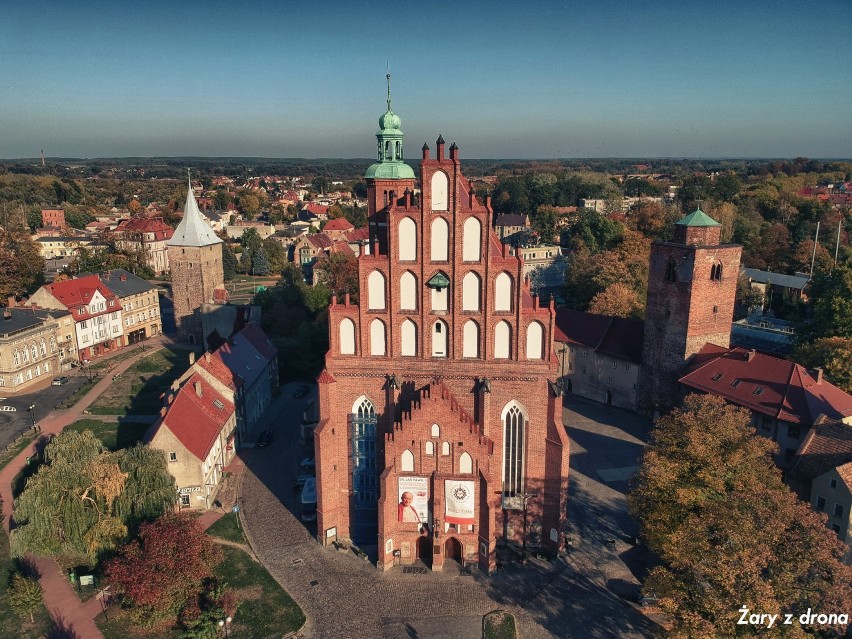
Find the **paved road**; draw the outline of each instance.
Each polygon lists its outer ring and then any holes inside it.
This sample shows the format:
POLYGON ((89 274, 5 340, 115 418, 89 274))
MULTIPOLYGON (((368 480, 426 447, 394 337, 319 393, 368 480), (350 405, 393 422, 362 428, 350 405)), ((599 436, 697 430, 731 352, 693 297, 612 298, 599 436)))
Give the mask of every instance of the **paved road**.
POLYGON ((271 446, 256 450, 248 462, 242 485, 242 509, 247 535, 260 560, 304 610, 308 620, 301 637, 364 637, 436 639, 480 639, 482 614, 499 607, 515 613, 523 638, 560 637, 571 639, 651 637, 652 624, 625 600, 639 584, 623 560, 636 551, 625 542, 605 543, 612 537, 630 531, 623 494, 625 468, 634 465, 647 425, 628 413, 587 403, 572 405, 565 415, 577 454, 569 505, 578 545, 567 560, 535 561, 524 567, 511 563, 490 579, 476 572, 467 576, 451 566, 442 571, 408 575, 399 568, 383 574, 354 555, 320 547, 295 513, 297 497, 292 487, 299 460, 307 453, 297 437, 305 401, 291 398, 295 385, 286 386, 267 414, 276 436, 271 446), (600 473, 616 480, 603 481, 600 473))
POLYGON ((53 379, 54 375, 45 376, 44 387, 21 395, 13 395, 4 388, 0 388, 0 434, 0 451, 16 439, 19 434, 32 426, 32 419, 27 409, 29 405, 34 405, 33 417, 37 423, 48 415, 58 405, 85 383, 85 375, 74 371, 68 371, 54 376, 68 376, 71 381, 61 386, 52 386, 48 383, 53 379), (15 407, 15 411, 3 410, 3 406, 15 407))

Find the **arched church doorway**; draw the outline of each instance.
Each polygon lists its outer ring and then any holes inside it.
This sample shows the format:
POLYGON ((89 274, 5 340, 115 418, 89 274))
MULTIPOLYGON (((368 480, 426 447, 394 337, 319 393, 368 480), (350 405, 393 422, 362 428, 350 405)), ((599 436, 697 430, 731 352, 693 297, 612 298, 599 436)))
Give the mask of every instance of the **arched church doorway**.
POLYGON ((462 557, 462 549, 460 541, 454 537, 448 537, 445 543, 445 561, 449 560, 453 560, 461 563, 462 557))
POLYGON ((431 537, 425 535, 418 538, 416 546, 417 558, 424 563, 427 567, 431 567, 432 563, 432 541, 431 537))

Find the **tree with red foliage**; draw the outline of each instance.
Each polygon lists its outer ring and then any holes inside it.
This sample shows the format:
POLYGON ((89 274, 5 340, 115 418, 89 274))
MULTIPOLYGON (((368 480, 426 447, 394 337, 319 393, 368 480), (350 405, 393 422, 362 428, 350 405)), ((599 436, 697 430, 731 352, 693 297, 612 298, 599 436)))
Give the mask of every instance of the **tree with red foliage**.
POLYGON ((138 539, 124 546, 116 557, 106 565, 105 572, 108 581, 130 606, 137 620, 149 624, 171 617, 175 618, 188 601, 202 592, 204 580, 212 576, 213 570, 222 557, 221 551, 190 516, 167 514, 154 521, 142 525, 138 539))

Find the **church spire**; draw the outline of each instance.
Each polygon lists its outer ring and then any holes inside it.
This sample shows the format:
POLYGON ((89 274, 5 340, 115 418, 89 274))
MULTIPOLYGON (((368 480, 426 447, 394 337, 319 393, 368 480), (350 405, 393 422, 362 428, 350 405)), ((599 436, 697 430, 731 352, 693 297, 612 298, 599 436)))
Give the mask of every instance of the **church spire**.
POLYGON ((168 240, 167 245, 178 246, 191 246, 198 247, 221 243, 222 241, 205 221, 199 209, 192 186, 190 170, 188 168, 188 190, 183 217, 172 237, 168 240))
POLYGON ((401 129, 401 119, 393 112, 390 85, 391 74, 387 72, 386 76, 387 88, 387 110, 379 119, 379 129, 376 134, 378 149, 378 163, 371 166, 364 177, 368 178, 414 179, 414 170, 404 162, 404 150, 403 145, 404 135, 401 129))

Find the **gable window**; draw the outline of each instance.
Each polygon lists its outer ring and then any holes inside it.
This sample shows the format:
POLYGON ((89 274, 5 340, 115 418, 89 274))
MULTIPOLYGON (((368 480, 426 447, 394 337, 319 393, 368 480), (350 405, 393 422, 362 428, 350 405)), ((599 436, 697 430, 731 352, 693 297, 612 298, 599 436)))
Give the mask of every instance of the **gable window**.
POLYGON ((826 500, 823 496, 818 496, 817 498, 816 505, 816 509, 819 511, 824 511, 825 509, 826 504, 826 500))
POLYGON ((438 424, 432 424, 431 429, 431 437, 435 438, 439 438, 440 436, 440 428, 438 424))
POLYGON ((170 463, 171 462, 173 462, 177 461, 177 456, 176 452, 169 452, 168 454, 170 463))
POLYGON ((837 479, 831 479, 830 482, 830 488, 832 489, 836 489, 837 487, 837 479))
POLYGON ((833 517, 839 518, 843 518, 844 509, 843 505, 839 504, 835 504, 833 512, 833 517))
POLYGON ((800 426, 792 424, 788 426, 788 436, 791 438, 798 439, 800 436, 800 426))

